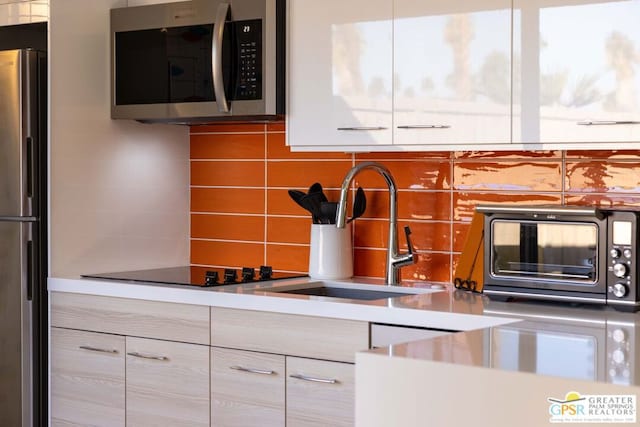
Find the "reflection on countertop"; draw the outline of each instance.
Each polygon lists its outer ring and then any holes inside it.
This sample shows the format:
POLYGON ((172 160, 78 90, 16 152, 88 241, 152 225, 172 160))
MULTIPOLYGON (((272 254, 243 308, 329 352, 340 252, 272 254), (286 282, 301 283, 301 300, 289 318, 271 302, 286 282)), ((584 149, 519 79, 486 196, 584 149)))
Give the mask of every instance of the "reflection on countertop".
POLYGON ((606 307, 596 306, 571 306, 553 303, 533 302, 494 302, 483 296, 455 290, 452 296, 452 303, 457 306, 456 312, 466 306, 475 313, 499 317, 513 317, 522 321, 472 331, 462 332, 430 339, 371 350, 370 352, 396 357, 427 360, 454 364, 528 373, 547 376, 608 383, 620 385, 640 385, 640 331, 640 314, 622 313, 606 307))

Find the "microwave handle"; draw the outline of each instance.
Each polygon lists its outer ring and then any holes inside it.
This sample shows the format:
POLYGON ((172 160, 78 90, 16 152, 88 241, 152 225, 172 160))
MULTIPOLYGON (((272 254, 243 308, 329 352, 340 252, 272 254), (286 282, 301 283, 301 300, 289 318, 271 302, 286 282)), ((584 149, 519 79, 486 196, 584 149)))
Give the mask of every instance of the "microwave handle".
POLYGON ((219 112, 226 113, 230 112, 228 102, 226 97, 224 85, 222 61, 222 45, 224 37, 225 23, 229 13, 230 3, 221 3, 218 7, 214 27, 212 42, 212 74, 214 94, 218 107, 219 112))

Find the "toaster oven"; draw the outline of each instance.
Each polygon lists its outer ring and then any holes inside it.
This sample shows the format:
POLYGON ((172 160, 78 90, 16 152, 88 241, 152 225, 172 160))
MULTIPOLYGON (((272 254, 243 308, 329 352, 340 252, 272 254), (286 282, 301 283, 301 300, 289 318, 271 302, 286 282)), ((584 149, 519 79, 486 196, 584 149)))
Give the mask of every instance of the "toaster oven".
POLYGON ((606 304, 622 311, 638 311, 640 307, 638 281, 638 219, 640 212, 632 210, 569 206, 478 206, 477 211, 484 214, 484 292, 493 299, 510 300, 516 298, 540 299, 581 303, 606 304))

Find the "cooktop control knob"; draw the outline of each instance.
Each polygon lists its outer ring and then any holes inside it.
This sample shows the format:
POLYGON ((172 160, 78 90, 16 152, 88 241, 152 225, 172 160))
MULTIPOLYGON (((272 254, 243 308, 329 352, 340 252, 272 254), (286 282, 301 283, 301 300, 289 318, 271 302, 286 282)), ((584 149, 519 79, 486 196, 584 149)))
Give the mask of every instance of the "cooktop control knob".
POLYGON ((616 277, 622 278, 626 276, 628 271, 628 269, 627 265, 621 263, 617 263, 613 265, 613 272, 616 277))
POLYGON ((612 293, 618 298, 622 298, 626 296, 628 290, 627 286, 623 283, 617 283, 613 286, 612 293))
POLYGON ((620 258, 621 252, 620 250, 616 248, 612 248, 610 251, 610 256, 614 259, 620 258))

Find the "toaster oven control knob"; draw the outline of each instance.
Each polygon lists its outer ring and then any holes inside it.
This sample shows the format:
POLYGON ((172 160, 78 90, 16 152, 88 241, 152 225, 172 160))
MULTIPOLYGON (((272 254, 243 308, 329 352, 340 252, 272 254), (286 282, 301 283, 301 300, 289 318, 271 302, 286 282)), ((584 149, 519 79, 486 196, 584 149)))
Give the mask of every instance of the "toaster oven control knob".
POLYGON ((624 329, 620 328, 617 328, 612 331, 612 338, 614 342, 618 343, 622 343, 626 341, 627 339, 627 334, 624 329))
POLYGON ((628 272, 628 268, 627 265, 620 263, 616 263, 613 267, 613 272, 616 277, 622 278, 626 276, 628 272))
POLYGON ((620 250, 616 248, 612 248, 610 251, 610 256, 614 259, 615 259, 619 258, 621 254, 620 250))
POLYGON ((631 249, 624 249, 623 254, 625 258, 630 258, 632 257, 632 253, 631 249))
POLYGON ((622 298, 626 296, 628 290, 626 285, 622 283, 617 283, 613 286, 612 293, 618 298, 622 298))
POLYGON ((626 355, 624 350, 620 349, 617 349, 612 352, 612 359, 616 364, 620 364, 624 363, 626 359, 626 355))

